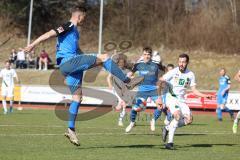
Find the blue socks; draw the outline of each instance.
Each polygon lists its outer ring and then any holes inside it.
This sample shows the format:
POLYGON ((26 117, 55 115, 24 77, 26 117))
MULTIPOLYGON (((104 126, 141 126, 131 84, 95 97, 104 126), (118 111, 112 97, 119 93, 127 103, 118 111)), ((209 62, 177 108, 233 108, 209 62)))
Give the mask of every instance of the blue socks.
POLYGON ((130 117, 131 122, 135 122, 137 114, 137 112, 135 110, 131 110, 130 117))
POLYGON ((162 110, 156 109, 154 111, 154 119, 155 121, 161 116, 162 110))
POLYGON ((220 120, 222 120, 222 112, 221 108, 217 108, 216 111, 218 120, 222 121, 220 120))
POLYGON ((73 131, 75 128, 75 121, 78 113, 79 105, 80 107, 80 102, 72 101, 72 102, 69 108, 69 115, 68 128, 72 129, 73 131))
POLYGON ((233 111, 226 107, 222 110, 221 108, 217 108, 216 111, 218 119, 219 120, 221 121, 222 119, 222 112, 229 112, 230 116, 233 117, 233 113, 234 115, 233 111))
POLYGON ((126 77, 126 76, 114 61, 110 58, 108 59, 104 62, 103 63, 103 67, 109 72, 113 75, 120 79, 122 81, 126 83, 130 81, 130 78, 126 77))

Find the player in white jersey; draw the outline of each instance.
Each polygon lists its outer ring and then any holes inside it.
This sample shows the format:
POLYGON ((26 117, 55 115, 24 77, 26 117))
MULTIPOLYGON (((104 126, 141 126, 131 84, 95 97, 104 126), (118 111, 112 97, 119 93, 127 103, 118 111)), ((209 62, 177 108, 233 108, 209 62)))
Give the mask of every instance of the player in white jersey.
MULTIPOLYGON (((113 92, 118 98, 118 103, 116 107, 114 108, 119 111, 120 111, 119 116, 118 122, 118 126, 123 126, 123 120, 126 114, 126 109, 127 105, 125 101, 121 98, 121 94, 119 97, 118 93, 122 91, 117 87, 122 85, 121 79, 120 81, 117 77, 116 77, 110 74, 109 74, 107 78, 107 81, 109 89, 113 91, 113 92)), ((121 70, 126 74, 130 72, 130 70, 126 68, 127 64, 127 57, 123 54, 117 54, 117 53, 116 49, 114 52, 115 52, 112 58, 121 70)))
POLYGON ((170 124, 162 128, 162 138, 165 143, 166 141, 167 136, 169 133, 168 142, 165 146, 166 149, 174 149, 173 146, 173 139, 176 129, 176 128, 184 126, 192 123, 192 115, 190 110, 187 104, 186 104, 184 96, 185 96, 187 88, 190 87, 190 88, 194 94, 200 97, 211 98, 212 98, 212 95, 204 94, 198 91, 196 88, 195 76, 193 72, 187 69, 187 68, 189 61, 189 56, 186 54, 180 54, 178 60, 178 67, 177 67, 172 70, 168 72, 160 78, 160 81, 167 83, 170 87, 170 91, 166 94, 166 106, 168 106, 170 111, 174 118, 171 120, 170 124))
POLYGON ((2 99, 2 103, 4 111, 4 114, 7 114, 7 105, 6 98, 9 97, 10 99, 10 112, 14 111, 13 110, 14 91, 14 79, 15 77, 17 81, 19 84, 19 80, 16 73, 14 69, 11 68, 11 63, 8 61, 6 61, 5 64, 5 68, 0 71, 0 77, 2 80, 1 91, 2 99))
MULTIPOLYGON (((240 111, 239 111, 236 116, 234 121, 232 129, 234 134, 238 133, 237 132, 238 125, 240 118, 240 111)), ((238 80, 236 81, 240 82, 240 69, 235 76, 235 78, 234 76, 235 80, 238 80)))

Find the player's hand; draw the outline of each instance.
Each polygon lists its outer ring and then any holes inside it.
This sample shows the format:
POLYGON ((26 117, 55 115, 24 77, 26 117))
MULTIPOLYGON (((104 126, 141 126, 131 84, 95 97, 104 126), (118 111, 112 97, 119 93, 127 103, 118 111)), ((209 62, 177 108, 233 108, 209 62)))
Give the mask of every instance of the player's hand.
POLYGON ((24 48, 24 52, 30 52, 34 49, 34 45, 31 44, 29 45, 28 46, 24 48))
POLYGON ((204 97, 208 99, 212 99, 217 96, 215 95, 208 94, 204 97))

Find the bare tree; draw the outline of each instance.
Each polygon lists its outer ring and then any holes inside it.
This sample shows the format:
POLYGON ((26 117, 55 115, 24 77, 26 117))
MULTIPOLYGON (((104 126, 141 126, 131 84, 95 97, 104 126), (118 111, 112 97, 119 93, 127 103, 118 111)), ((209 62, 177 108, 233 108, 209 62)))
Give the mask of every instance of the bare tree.
POLYGON ((232 14, 233 24, 236 28, 237 25, 237 13, 236 0, 228 0, 230 4, 232 14))

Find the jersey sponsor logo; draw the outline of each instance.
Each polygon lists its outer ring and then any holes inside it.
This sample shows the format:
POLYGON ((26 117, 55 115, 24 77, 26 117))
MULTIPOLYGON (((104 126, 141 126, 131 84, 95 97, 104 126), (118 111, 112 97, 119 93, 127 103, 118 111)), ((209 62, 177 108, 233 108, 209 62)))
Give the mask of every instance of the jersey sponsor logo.
POLYGON ((185 79, 179 79, 179 83, 177 83, 181 86, 183 86, 185 83, 185 79))

